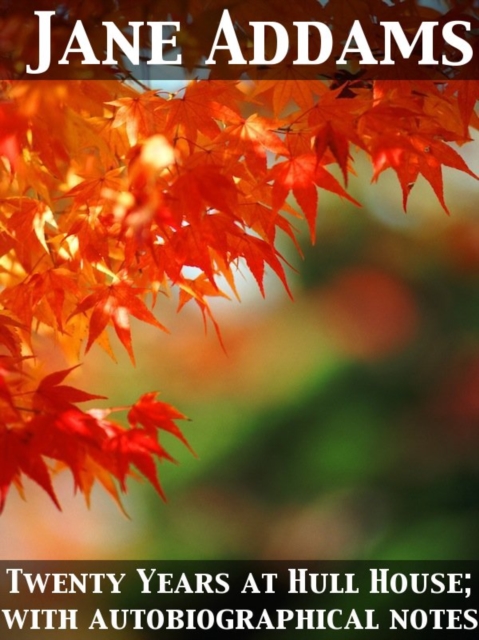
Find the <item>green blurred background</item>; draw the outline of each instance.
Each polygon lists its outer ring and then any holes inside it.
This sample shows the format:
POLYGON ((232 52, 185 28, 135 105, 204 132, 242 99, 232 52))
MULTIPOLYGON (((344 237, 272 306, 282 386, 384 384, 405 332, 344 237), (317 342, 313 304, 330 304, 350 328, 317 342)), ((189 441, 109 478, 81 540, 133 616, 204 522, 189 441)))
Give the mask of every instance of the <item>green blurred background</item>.
MULTIPOLYGON (((175 442, 165 441, 180 465, 162 464, 159 475, 169 500, 166 506, 146 483, 132 483, 124 503, 131 520, 98 488, 88 511, 81 496, 73 497, 71 476, 59 476, 57 485, 64 511, 61 515, 41 492, 27 482, 27 503, 12 493, 0 523, 1 558, 250 559, 458 559, 479 557, 479 253, 478 186, 452 171, 446 174, 446 198, 453 215, 445 215, 428 185, 419 182, 413 189, 407 215, 401 209, 401 193, 393 176, 384 175, 378 185, 369 185, 370 169, 360 156, 351 192, 365 205, 361 210, 321 193, 316 246, 311 247, 305 233, 300 237, 305 256, 302 261, 287 242, 280 238, 281 251, 296 269, 288 274, 295 298, 292 303, 273 275, 267 274, 267 298, 263 300, 246 272, 237 275, 242 302, 219 300, 213 306, 227 350, 224 354, 211 326, 205 336, 199 314, 192 308, 175 315, 175 299, 158 301, 158 316, 173 332, 169 336, 135 324, 136 370, 123 358, 115 365, 102 351, 93 349, 75 383, 80 387, 107 395, 114 406, 134 402, 142 392, 159 388, 162 399, 173 404, 192 419, 182 426, 199 459, 175 442)), ((463 151, 473 170, 479 170, 478 141, 463 151)))

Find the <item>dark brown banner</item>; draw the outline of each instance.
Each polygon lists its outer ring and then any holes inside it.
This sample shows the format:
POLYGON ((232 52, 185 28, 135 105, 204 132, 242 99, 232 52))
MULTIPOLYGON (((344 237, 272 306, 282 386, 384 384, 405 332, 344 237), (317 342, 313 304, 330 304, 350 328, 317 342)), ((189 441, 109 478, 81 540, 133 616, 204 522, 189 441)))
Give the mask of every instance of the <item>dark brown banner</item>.
POLYGON ((111 639, 160 637, 164 638, 223 637, 225 632, 234 633, 234 637, 257 638, 293 637, 297 638, 336 637, 351 639, 392 638, 398 640, 437 638, 476 638, 479 625, 477 605, 479 571, 478 562, 330 562, 164 561, 112 562, 0 562, 0 632, 3 639, 39 638, 107 637, 111 639))
POLYGON ((85 79, 132 76, 139 80, 180 80, 190 77, 217 79, 371 79, 479 79, 479 10, 477 3, 452 1, 426 7, 417 2, 385 2, 381 0, 342 0, 285 2, 278 0, 214 0, 209 3, 174 1, 76 0, 34 2, 5 0, 0 3, 0 75, 5 79, 85 79))

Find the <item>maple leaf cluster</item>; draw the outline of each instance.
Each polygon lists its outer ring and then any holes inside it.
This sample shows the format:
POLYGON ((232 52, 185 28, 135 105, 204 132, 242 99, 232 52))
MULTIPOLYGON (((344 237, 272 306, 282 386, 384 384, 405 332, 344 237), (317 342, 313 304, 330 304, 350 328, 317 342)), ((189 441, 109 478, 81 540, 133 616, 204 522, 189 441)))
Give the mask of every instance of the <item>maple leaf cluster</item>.
POLYGON ((35 480, 57 504, 51 475, 65 466, 72 472, 76 488, 88 497, 96 480, 116 499, 136 469, 162 494, 154 460, 171 459, 158 436, 165 430, 186 443, 175 422, 184 416, 149 393, 127 410, 127 427, 110 420, 110 410, 81 410, 77 403, 100 398, 62 383, 70 369, 43 376, 36 355, 36 336, 51 336, 75 362, 96 343, 114 358, 110 328, 134 363, 130 317, 165 331, 153 309, 159 295, 178 292, 178 309, 192 301, 219 332, 208 302, 213 296, 237 296, 234 277, 239 270, 249 269, 263 294, 265 270, 270 269, 288 287, 276 238, 283 233, 297 245, 296 220, 305 219, 313 240, 321 195, 325 190, 359 205, 347 191, 349 175, 354 171, 353 149, 362 151, 371 161, 373 181, 387 168, 395 171, 402 189, 404 206, 419 175, 429 182, 443 208, 447 210, 443 192, 442 167, 451 167, 474 176, 452 145, 470 141, 469 127, 479 124, 474 109, 479 93, 479 84, 473 81, 440 82, 418 81, 290 80, 232 81, 191 81, 174 90, 145 90, 125 81, 3 81, 0 108, 0 280, 0 508, 12 484, 21 490, 22 475, 35 480))
POLYGON ((134 466, 148 479, 162 497, 164 496, 157 474, 154 459, 174 461, 160 443, 158 435, 160 431, 167 431, 187 444, 174 421, 184 417, 175 409, 157 400, 154 393, 145 394, 129 409, 127 417, 130 428, 126 429, 106 417, 114 410, 91 410, 86 412, 77 407, 77 403, 103 397, 84 392, 72 386, 61 384, 71 369, 49 374, 30 390, 24 379, 25 372, 2 370, 0 374, 1 403, 3 424, 0 430, 0 511, 3 510, 8 491, 13 483, 23 495, 22 475, 29 477, 47 492, 57 507, 61 508, 52 485, 52 472, 68 467, 73 475, 75 488, 84 494, 88 504, 93 483, 98 480, 121 507, 116 479, 122 491, 126 491, 126 480, 134 466), (47 465, 46 460, 55 461, 55 466, 47 465))

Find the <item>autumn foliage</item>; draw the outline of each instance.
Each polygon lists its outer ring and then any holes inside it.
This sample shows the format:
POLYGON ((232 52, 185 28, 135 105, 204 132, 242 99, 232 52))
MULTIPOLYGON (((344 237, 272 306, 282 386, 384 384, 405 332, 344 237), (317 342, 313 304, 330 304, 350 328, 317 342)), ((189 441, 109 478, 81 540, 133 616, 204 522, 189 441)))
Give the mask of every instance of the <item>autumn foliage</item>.
POLYGON ((424 81, 301 80, 297 79, 248 81, 192 81, 174 89, 147 89, 127 80, 3 81, 0 108, 0 188, 3 201, 0 211, 0 348, 0 509, 12 484, 22 491, 22 476, 29 476, 58 504, 52 484, 53 473, 66 467, 72 472, 76 488, 87 496, 97 480, 117 499, 129 477, 140 471, 162 495, 155 460, 172 460, 159 439, 165 431, 186 442, 176 423, 183 415, 148 392, 126 411, 127 427, 111 419, 112 409, 81 410, 80 403, 102 397, 73 388, 64 380, 95 343, 112 356, 123 347, 134 364, 130 317, 167 331, 161 322, 161 296, 178 296, 178 309, 189 303, 197 305, 205 320, 219 332, 208 303, 215 296, 236 296, 235 272, 249 269, 263 294, 265 269, 272 270, 287 288, 285 264, 275 245, 279 235, 286 235, 295 243, 300 220, 304 218, 314 242, 316 219, 324 190, 358 204, 348 193, 348 176, 354 172, 354 157, 359 151, 370 160, 373 182, 387 169, 395 171, 402 190, 404 208, 419 176, 423 176, 446 211, 441 170, 448 166, 474 177, 456 148, 470 141, 470 128, 479 124, 474 108, 479 92, 479 83, 470 80, 424 81), (72 367, 50 374, 36 356, 38 335, 61 344, 72 367))

